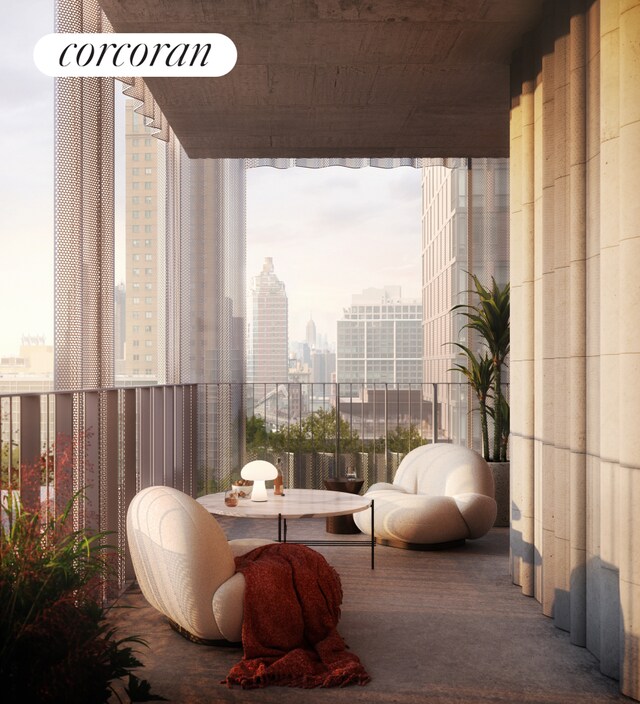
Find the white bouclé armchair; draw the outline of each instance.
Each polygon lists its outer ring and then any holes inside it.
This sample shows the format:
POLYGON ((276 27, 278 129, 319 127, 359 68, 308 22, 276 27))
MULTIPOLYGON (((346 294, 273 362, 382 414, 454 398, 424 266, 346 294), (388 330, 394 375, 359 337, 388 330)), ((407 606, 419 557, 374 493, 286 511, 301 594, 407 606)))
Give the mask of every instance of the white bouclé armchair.
MULTIPOLYGON (((494 524, 497 509, 494 497, 494 479, 488 464, 477 452, 462 446, 439 443, 419 447, 409 452, 400 464, 392 483, 377 483, 370 487, 365 496, 374 500, 374 533, 379 542, 399 547, 416 548, 459 542, 484 536, 494 524)), ((371 508, 353 515, 356 524, 363 533, 371 534, 371 508)))
POLYGON ((234 557, 273 541, 260 539, 228 541, 221 527, 213 516, 190 496, 176 489, 162 486, 154 486, 142 490, 133 498, 127 512, 127 534, 129 549, 136 577, 142 593, 151 605, 166 616, 173 627, 186 637, 201 642, 220 641, 241 642, 241 635, 245 582, 242 574, 235 572, 234 557))

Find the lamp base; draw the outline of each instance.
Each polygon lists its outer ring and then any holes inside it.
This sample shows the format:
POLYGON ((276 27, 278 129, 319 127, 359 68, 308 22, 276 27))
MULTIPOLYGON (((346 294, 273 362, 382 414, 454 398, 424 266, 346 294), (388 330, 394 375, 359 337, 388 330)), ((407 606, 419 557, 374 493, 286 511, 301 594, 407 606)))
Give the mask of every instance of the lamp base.
POLYGON ((250 500, 256 502, 263 502, 268 500, 268 498, 265 481, 263 480, 254 480, 253 488, 252 490, 250 500))

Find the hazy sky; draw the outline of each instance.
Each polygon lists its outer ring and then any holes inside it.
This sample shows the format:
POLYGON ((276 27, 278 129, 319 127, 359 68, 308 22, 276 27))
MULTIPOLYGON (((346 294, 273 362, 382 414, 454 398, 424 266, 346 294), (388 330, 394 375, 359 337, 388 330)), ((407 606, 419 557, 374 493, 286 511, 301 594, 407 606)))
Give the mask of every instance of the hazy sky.
MULTIPOLYGON (((248 171, 247 206, 247 279, 260 272, 264 257, 272 256, 277 274, 285 283, 290 305, 290 339, 303 339, 307 319, 312 313, 319 332, 335 341, 335 321, 351 301, 351 295, 371 286, 402 285, 405 297, 420 296, 420 171, 405 167, 392 170, 369 168, 355 170, 333 167, 319 170, 258 168, 248 171)), ((5 3, 0 31, 0 86, 3 99, 0 108, 0 145, 3 163, 0 172, 0 355, 17 354, 22 333, 42 334, 53 344, 53 79, 40 74, 32 62, 32 49, 38 39, 53 29, 53 1, 32 0, 26 3, 5 3)))
POLYGON ((51 31, 53 26, 53 1, 34 0, 26 3, 10 2, 3 4, 0 34, 0 93, 2 100, 0 107, 0 153, 3 157, 0 172, 0 354, 17 354, 22 333, 45 334, 49 343, 53 342, 53 79, 45 76, 36 69, 32 59, 33 46, 41 36, 51 31))
POLYGON ((421 213, 420 170, 406 167, 391 170, 376 168, 350 169, 339 167, 320 169, 297 168, 284 170, 261 167, 249 170, 247 180, 247 279, 261 272, 264 257, 273 256, 275 273, 285 284, 289 305, 289 336, 291 340, 304 340, 307 321, 311 313, 318 332, 335 341, 336 320, 351 303, 351 295, 370 287, 382 288, 386 285, 401 285, 403 296, 420 298, 421 292, 421 213))

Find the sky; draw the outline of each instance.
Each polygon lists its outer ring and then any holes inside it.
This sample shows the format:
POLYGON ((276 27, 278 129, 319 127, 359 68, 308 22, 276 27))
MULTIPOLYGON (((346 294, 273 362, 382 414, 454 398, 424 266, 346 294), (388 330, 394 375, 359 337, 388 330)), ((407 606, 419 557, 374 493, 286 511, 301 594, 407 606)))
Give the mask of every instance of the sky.
POLYGON ((289 308, 289 339, 303 341, 310 314, 316 323, 317 332, 335 343, 337 320, 351 303, 351 296, 367 288, 382 288, 388 285, 401 285, 403 297, 421 298, 421 170, 403 166, 397 169, 332 167, 321 169, 298 168, 283 170, 261 167, 247 171, 247 276, 249 280, 260 272, 265 257, 273 257, 275 275, 285 284, 289 308))
POLYGON ((8 2, 3 5, 0 33, 0 93, 0 152, 2 160, 0 170, 0 355, 18 354, 22 333, 44 334, 49 343, 53 344, 53 79, 45 76, 36 69, 32 59, 33 46, 41 36, 51 31, 53 26, 53 1, 34 0, 26 3, 8 2))
MULTIPOLYGON (((351 295, 365 288, 400 284, 406 297, 420 297, 420 170, 406 167, 390 170, 373 168, 355 169, 340 168, 279 170, 261 167, 247 172, 247 281, 261 270, 264 257, 273 257, 276 275, 285 283, 290 309, 289 339, 303 340, 309 314, 315 319, 318 332, 335 342, 335 322, 351 302, 351 295)), ((0 87, 3 98, 0 108, 0 144, 2 163, 0 177, 0 355, 18 354, 22 334, 43 335, 53 345, 53 79, 42 75, 33 64, 32 49, 38 39, 53 29, 53 1, 31 0, 27 3, 6 3, 0 32, 0 87)), ((116 282, 121 279, 122 246, 116 265, 116 282)), ((123 220, 120 207, 117 224, 123 220)))

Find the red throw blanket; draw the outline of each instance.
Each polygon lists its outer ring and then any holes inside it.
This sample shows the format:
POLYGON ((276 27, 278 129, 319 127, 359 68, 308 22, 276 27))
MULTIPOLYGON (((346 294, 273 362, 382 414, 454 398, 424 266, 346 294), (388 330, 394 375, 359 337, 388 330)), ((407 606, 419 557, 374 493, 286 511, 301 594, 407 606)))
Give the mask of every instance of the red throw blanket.
POLYGON ((242 635, 244 658, 233 667, 224 681, 229 686, 236 684, 244 688, 252 688, 279 685, 305 688, 343 686, 354 684, 364 685, 371 679, 357 656, 350 652, 336 628, 340 615, 342 589, 339 576, 322 555, 304 545, 277 543, 259 547, 236 559, 236 569, 244 574, 246 582, 242 635))

